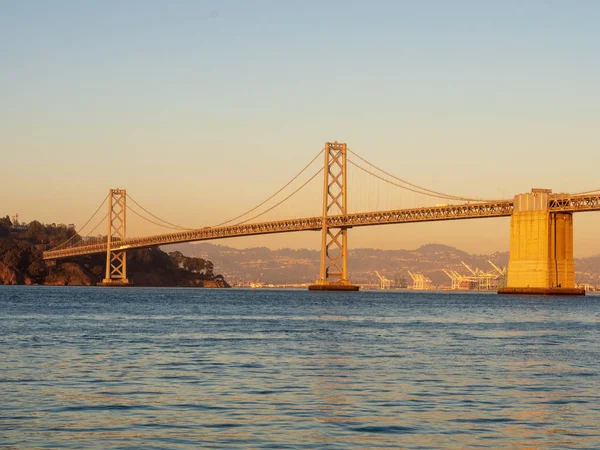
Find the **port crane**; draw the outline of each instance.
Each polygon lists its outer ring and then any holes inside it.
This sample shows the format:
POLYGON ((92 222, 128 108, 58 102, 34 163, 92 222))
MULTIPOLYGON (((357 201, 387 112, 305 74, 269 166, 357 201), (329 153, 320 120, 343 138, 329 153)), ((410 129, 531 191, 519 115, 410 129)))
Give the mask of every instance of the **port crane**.
POLYGON ((506 274, 506 267, 502 270, 495 265, 492 261, 488 260, 488 263, 497 271, 500 276, 505 276, 506 274))
POLYGON ((250 287, 253 289, 262 288, 263 284, 261 281, 263 274, 261 272, 256 282, 250 282, 250 287))
POLYGON ((451 279, 451 289, 453 290, 457 290, 461 288, 461 281, 462 283, 464 277, 459 274, 455 271, 449 271, 445 269, 442 269, 445 274, 451 279))
MULTIPOLYGON (((461 261, 462 265, 472 274, 472 277, 466 277, 469 281, 473 282, 478 290, 490 290, 495 280, 497 286, 498 275, 494 272, 486 272, 478 268, 473 270, 465 263, 461 261)), ((500 270, 492 264, 493 267, 500 272, 500 270)))
POLYGON ((376 274, 380 281, 380 289, 383 290, 389 290, 391 287, 391 280, 387 279, 386 277, 381 275, 378 271, 375 271, 376 274))
POLYGON ((422 290, 429 289, 431 286, 432 281, 427 277, 424 275, 420 273, 414 274, 409 271, 408 272, 409 276, 412 278, 413 282, 413 289, 416 290, 422 290))
POLYGON ((488 260, 488 263, 498 272, 497 281, 497 286, 500 287, 505 287, 506 285, 507 271, 507 267, 504 267, 502 270, 495 265, 492 261, 488 260))

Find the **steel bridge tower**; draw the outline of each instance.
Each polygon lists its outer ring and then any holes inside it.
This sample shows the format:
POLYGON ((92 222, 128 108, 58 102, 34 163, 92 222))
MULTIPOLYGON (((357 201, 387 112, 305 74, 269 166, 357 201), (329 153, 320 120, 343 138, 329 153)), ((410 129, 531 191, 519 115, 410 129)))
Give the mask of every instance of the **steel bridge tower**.
POLYGON ((309 286, 309 290, 350 290, 355 291, 360 288, 352 284, 347 275, 347 227, 329 227, 327 218, 331 215, 347 215, 347 144, 335 142, 326 142, 324 152, 325 161, 324 168, 324 178, 321 251, 320 262, 320 276, 314 285, 309 286))
POLYGON ((126 237, 126 190, 117 189, 109 189, 108 216, 107 252, 106 261, 106 274, 105 278, 101 284, 117 286, 129 284, 126 271, 126 250, 114 249, 119 247, 121 241, 125 241, 126 237))

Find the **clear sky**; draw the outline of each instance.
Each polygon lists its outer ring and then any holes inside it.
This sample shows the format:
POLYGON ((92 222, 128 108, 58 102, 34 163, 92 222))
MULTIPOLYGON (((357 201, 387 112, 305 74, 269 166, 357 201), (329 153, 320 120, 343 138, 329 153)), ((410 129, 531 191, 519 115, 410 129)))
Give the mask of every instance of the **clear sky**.
MULTIPOLYGON (((261 201, 296 173, 328 140, 345 142, 364 157, 399 176, 426 187, 462 195, 488 198, 509 197, 538 186, 571 193, 600 187, 600 2, 594 1, 222 1, 43 1, 0 0, 0 89, 1 215, 19 212, 23 220, 83 224, 111 187, 122 187, 153 212, 173 222, 197 227, 213 224, 261 201)), ((403 225, 351 230, 350 243, 352 247, 413 248, 428 242, 446 243, 474 253, 508 249, 508 219, 403 225)), ((600 212, 575 216, 575 256, 600 253, 600 212)), ((223 241, 230 246, 319 247, 316 232, 223 241)), ((129 229, 129 235, 158 232, 140 225, 129 229)))

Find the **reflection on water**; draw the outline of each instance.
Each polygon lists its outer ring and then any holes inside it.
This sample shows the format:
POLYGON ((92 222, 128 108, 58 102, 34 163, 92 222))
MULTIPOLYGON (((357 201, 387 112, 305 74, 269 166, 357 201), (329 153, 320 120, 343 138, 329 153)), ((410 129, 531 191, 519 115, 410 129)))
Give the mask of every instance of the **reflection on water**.
POLYGON ((600 323, 600 297, 568 299, 459 294, 419 294, 407 292, 321 293, 270 291, 1 287, 0 296, 0 443, 16 448, 198 448, 437 448, 441 447, 534 448, 600 448, 600 323))

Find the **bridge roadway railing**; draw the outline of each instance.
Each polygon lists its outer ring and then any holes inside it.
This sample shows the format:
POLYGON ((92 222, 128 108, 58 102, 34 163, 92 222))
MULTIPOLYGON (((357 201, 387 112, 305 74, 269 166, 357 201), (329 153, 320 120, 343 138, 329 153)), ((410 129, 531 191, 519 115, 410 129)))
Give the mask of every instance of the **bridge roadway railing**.
POLYGON ((555 194, 549 197, 549 207, 550 211, 559 212, 559 211, 570 212, 580 212, 600 210, 600 194, 587 194, 579 195, 555 194))
MULTIPOLYGON (((471 203, 375 212, 356 213, 344 215, 328 216, 327 220, 330 227, 351 227, 418 222, 480 218, 503 217, 510 216, 513 211, 513 200, 501 200, 491 202, 471 203)), ((312 230, 321 230, 323 217, 305 218, 218 227, 209 227, 188 231, 128 239, 124 241, 112 241, 111 250, 116 251, 186 242, 255 235, 312 230)), ((549 203, 550 211, 559 211, 570 212, 600 210, 600 194, 574 196, 560 195, 551 196, 549 203)), ((107 243, 101 243, 44 252, 43 259, 50 260, 88 254, 107 252, 107 243)))

